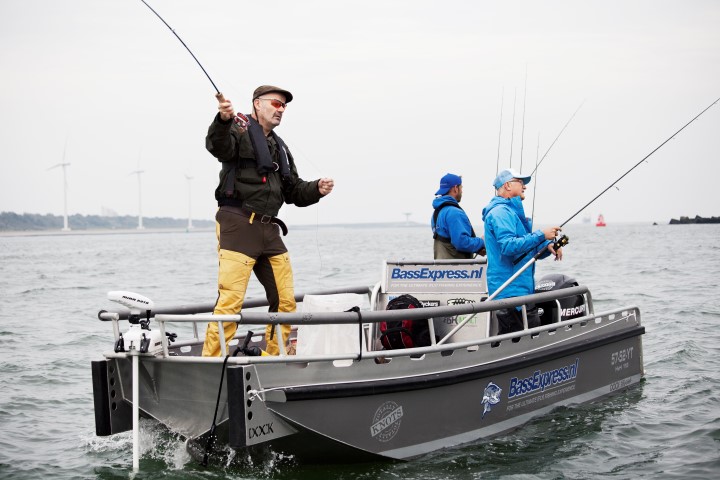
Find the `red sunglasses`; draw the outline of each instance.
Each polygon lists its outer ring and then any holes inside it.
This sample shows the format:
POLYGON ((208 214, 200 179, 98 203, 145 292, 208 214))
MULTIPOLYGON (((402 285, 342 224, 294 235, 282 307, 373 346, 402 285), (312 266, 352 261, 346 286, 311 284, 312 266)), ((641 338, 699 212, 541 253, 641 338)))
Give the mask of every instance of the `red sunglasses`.
POLYGON ((270 103, 274 108, 278 109, 281 107, 285 108, 287 107, 287 103, 279 101, 280 100, 269 98, 260 98, 259 96, 258 100, 266 100, 270 101, 270 103))

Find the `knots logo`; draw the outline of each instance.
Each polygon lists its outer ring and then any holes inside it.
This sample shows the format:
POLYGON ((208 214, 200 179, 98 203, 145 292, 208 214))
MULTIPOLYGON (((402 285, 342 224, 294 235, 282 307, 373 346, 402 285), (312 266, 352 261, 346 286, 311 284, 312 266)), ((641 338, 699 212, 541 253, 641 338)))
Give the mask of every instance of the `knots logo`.
POLYGON ((375 437, 381 442, 386 442, 390 440, 396 435, 399 430, 403 413, 403 408, 390 400, 381 405, 377 410, 373 418, 373 423, 370 428, 371 437, 375 437))
POLYGON ((485 414, 491 411, 493 406, 499 403, 502 390, 501 388, 492 382, 490 382, 485 389, 483 393, 483 397, 481 402, 484 406, 482 416, 481 418, 484 418, 485 414))

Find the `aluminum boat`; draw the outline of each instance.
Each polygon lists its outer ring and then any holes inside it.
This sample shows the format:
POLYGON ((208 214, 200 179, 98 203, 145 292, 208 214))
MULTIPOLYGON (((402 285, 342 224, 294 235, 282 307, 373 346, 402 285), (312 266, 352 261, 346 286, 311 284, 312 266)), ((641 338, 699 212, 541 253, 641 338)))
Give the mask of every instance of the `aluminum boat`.
POLYGON ((642 334, 639 308, 630 305, 595 313, 589 288, 557 273, 538 280, 535 295, 487 301, 486 260, 385 261, 379 283, 298 295, 298 313, 263 312, 264 301, 249 299, 238 315, 212 316, 213 304, 156 308, 153 301, 133 292, 112 292, 108 297, 125 307, 101 311, 97 317, 112 324, 114 334, 102 359, 92 363, 96 435, 105 436, 133 429, 133 408, 185 438, 191 455, 205 461, 219 451, 244 452, 248 455, 276 452, 309 462, 354 462, 381 458, 408 459, 436 450, 500 435, 558 407, 594 401, 638 385, 643 375, 642 334), (427 321, 431 345, 388 350, 379 341, 382 323, 403 320, 427 321), (524 313, 530 304, 541 308, 542 326, 498 336, 494 310, 519 306, 524 313), (238 334, 222 357, 201 357, 206 322, 238 322, 238 334), (264 347, 263 333, 266 325, 293 324, 292 348, 282 348, 279 356, 245 356, 241 347, 264 347), (389 301, 402 294, 413 294, 424 307, 404 310, 385 310, 389 301), (187 332, 187 338, 169 332, 175 328, 187 332), (316 308, 324 302, 333 308, 316 308))

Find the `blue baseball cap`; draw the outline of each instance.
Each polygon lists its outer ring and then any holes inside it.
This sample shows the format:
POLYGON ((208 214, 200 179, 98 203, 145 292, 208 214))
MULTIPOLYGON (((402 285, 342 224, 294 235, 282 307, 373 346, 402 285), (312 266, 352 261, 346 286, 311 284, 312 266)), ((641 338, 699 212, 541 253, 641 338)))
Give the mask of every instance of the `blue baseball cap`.
POLYGON ((456 175, 448 173, 442 177, 440 181, 440 188, 436 191, 435 195, 444 195, 454 186, 462 184, 462 180, 461 176, 456 175))
POLYGON ((523 176, 517 172, 513 169, 507 169, 500 172, 494 180, 493 185, 496 190, 497 190, 503 185, 507 182, 513 179, 521 179, 526 186, 531 180, 531 176, 523 176))

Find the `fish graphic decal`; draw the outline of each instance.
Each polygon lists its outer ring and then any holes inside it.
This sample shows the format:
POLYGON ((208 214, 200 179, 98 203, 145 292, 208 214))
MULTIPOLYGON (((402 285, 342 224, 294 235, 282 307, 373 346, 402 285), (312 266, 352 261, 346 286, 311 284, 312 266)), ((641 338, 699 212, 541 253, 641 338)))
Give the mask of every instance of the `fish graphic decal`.
POLYGON ((500 402, 500 398, 502 390, 501 388, 492 382, 490 382, 485 389, 483 393, 483 397, 481 402, 484 406, 482 416, 483 419, 487 412, 491 411, 492 407, 500 402))

